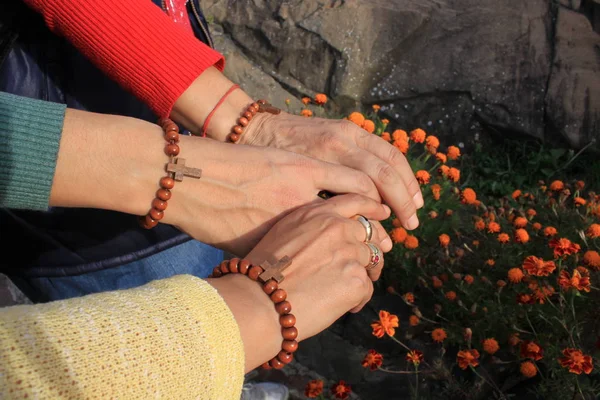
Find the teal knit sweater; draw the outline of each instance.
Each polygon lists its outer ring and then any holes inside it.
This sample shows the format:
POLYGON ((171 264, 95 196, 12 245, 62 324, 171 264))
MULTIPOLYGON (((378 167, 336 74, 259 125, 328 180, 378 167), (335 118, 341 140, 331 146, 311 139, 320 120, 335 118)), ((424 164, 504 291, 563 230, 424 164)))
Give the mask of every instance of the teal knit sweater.
POLYGON ((0 207, 16 209, 44 210, 48 208, 50 193, 56 165, 60 139, 65 115, 66 105, 31 99, 0 92, 0 207))

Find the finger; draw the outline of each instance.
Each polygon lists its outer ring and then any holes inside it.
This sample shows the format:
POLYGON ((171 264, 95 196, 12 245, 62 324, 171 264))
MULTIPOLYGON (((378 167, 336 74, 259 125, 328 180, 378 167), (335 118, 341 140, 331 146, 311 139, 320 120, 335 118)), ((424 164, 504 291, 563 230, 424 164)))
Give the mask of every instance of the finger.
POLYGON ((400 174, 390 165, 368 151, 356 148, 354 151, 348 152, 342 161, 345 165, 364 172, 374 183, 384 200, 392 209, 398 217, 406 229, 411 230, 417 228, 419 223, 416 212, 415 202, 400 174))
POLYGON ((363 195, 368 197, 381 203, 381 198, 377 189, 373 181, 364 173, 358 170, 350 168, 346 166, 319 161, 313 173, 314 182, 319 190, 323 190, 337 194, 342 194, 353 193, 363 195))
POLYGON ((374 281, 378 280, 381 274, 384 264, 384 256, 382 252, 376 244, 372 243, 370 244, 374 246, 379 250, 375 254, 366 243, 362 246, 367 250, 367 263, 362 265, 364 265, 368 275, 371 280, 374 281), (375 267, 372 263, 376 263, 375 267))
POLYGON ((333 197, 321 203, 322 210, 325 212, 333 212, 345 218, 351 218, 357 215, 362 215, 366 218, 374 220, 384 220, 388 218, 390 214, 390 208, 386 205, 367 197, 355 194, 346 194, 333 197))
POLYGON ((388 142, 375 135, 367 134, 361 132, 358 142, 359 147, 371 153, 385 162, 393 168, 401 176, 410 195, 413 199, 416 207, 421 208, 424 204, 423 197, 418 183, 407 159, 399 150, 388 142))
POLYGON ((360 311, 370 300, 373 294, 374 290, 373 284, 371 280, 367 278, 367 275, 365 274, 364 267, 358 265, 354 268, 356 268, 357 278, 361 280, 363 289, 360 291, 364 293, 362 298, 358 304, 348 311, 352 313, 356 313, 360 311))

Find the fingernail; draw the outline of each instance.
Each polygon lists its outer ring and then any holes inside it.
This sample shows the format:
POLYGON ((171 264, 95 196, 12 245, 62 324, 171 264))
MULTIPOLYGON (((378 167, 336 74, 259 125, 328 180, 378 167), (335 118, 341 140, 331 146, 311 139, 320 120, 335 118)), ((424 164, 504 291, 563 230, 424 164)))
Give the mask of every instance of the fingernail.
POLYGON ((419 191, 418 193, 413 196, 413 200, 416 207, 416 208, 420 208, 424 206, 424 200, 421 192, 419 191))
POLYGON ((391 239, 388 237, 381 242, 381 248, 383 252, 388 252, 392 249, 393 245, 391 239))
POLYGON ((390 207, 384 204, 382 205, 388 216, 391 215, 391 211, 390 207))
POLYGON ((415 214, 409 218, 407 222, 406 228, 410 230, 416 229, 419 225, 419 221, 417 215, 415 214))

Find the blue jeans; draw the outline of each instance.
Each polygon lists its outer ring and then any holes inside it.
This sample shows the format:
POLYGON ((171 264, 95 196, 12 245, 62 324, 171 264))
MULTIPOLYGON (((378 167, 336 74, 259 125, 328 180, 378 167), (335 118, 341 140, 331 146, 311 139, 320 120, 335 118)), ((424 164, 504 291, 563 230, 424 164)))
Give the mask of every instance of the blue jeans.
POLYGON ((11 279, 33 302, 45 302, 81 296, 93 293, 131 288, 140 286, 152 281, 182 274, 188 274, 203 278, 208 277, 214 268, 222 261, 224 256, 223 251, 194 240, 185 243, 153 255, 144 259, 121 266, 76 276, 62 277, 24 278, 12 277, 11 279))

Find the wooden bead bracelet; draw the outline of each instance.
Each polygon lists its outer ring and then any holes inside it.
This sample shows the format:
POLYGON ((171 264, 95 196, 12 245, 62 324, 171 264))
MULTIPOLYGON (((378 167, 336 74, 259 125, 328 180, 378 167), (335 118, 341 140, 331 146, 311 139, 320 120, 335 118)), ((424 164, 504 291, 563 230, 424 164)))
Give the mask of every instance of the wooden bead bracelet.
POLYGON ((298 336, 298 331, 295 326, 296 320, 295 316, 291 312, 292 308, 290 303, 287 299, 287 294, 284 289, 279 288, 279 283, 283 282, 284 277, 281 272, 291 264, 291 259, 286 256, 273 265, 266 261, 261 265, 254 265, 245 259, 234 258, 230 260, 225 260, 218 266, 214 268, 210 278, 217 278, 229 274, 240 274, 248 276, 252 280, 261 282, 263 290, 270 298, 275 305, 275 309, 280 316, 279 321, 282 329, 281 331, 283 339, 280 352, 269 361, 263 364, 261 368, 268 369, 280 369, 293 360, 293 353, 297 351, 298 347, 298 343, 296 340, 298 336))
POLYGON ((249 123, 257 113, 262 113, 267 112, 275 115, 279 114, 281 110, 273 106, 265 100, 261 99, 249 105, 238 120, 236 125, 233 127, 228 139, 230 142, 237 143, 245 129, 249 123))
POLYGON ((148 229, 154 228, 164 216, 164 212, 172 195, 171 190, 174 186, 176 181, 182 181, 184 176, 200 179, 202 173, 201 169, 186 167, 184 158, 175 158, 180 152, 180 148, 177 143, 180 141, 179 134, 179 128, 176 123, 167 118, 159 120, 159 124, 162 128, 164 132, 164 137, 167 143, 164 150, 169 159, 165 167, 167 175, 159 180, 160 189, 157 190, 156 195, 152 202, 152 207, 146 215, 138 217, 138 221, 143 228, 148 229))

